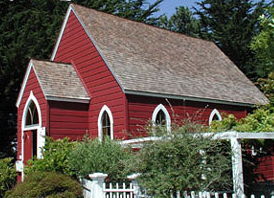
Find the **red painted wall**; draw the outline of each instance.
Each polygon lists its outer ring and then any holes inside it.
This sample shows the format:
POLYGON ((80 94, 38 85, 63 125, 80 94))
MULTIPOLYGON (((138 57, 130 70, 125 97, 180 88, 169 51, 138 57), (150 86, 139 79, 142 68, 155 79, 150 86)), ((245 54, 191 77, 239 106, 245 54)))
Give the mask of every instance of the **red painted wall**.
POLYGON ((168 111, 171 118, 171 122, 174 123, 180 124, 183 119, 189 119, 196 122, 207 125, 212 110, 216 108, 221 114, 234 114, 238 118, 246 117, 248 108, 237 106, 216 104, 210 103, 198 102, 186 101, 182 100, 168 99, 152 97, 148 97, 132 95, 127 95, 128 103, 129 125, 129 129, 133 136, 142 136, 146 135, 145 131, 143 126, 147 124, 148 120, 152 120, 152 114, 154 110, 159 104, 163 104, 168 111))
POLYGON ((41 111, 42 117, 42 126, 47 128, 48 126, 48 105, 38 81, 33 69, 31 69, 29 77, 27 80, 26 86, 23 94, 21 102, 18 108, 17 126, 17 139, 18 143, 17 148, 17 157, 18 159, 20 154, 21 156, 21 124, 23 115, 23 111, 28 98, 30 95, 31 90, 37 99, 39 103, 41 111))
POLYGON ((257 168, 256 168, 254 172, 257 174, 258 174, 259 178, 258 177, 257 181, 274 181, 274 155, 270 156, 261 157, 258 159, 259 163, 257 168))
POLYGON ((49 101, 49 134, 52 138, 56 139, 61 138, 68 137, 72 140, 78 140, 82 139, 85 134, 88 134, 88 111, 89 105, 87 104, 77 103, 65 102, 53 101, 49 101))
POLYGON ((89 130, 91 137, 98 137, 98 129, 97 122, 99 113, 102 107, 106 104, 110 109, 114 118, 114 124, 115 138, 125 138, 126 134, 125 132, 127 119, 126 112, 126 101, 125 96, 115 79, 86 33, 76 17, 73 13, 71 13, 58 49, 54 61, 62 62, 73 63, 77 69, 78 73, 85 85, 91 97, 91 100, 89 108, 89 116, 88 120, 89 126, 89 130))

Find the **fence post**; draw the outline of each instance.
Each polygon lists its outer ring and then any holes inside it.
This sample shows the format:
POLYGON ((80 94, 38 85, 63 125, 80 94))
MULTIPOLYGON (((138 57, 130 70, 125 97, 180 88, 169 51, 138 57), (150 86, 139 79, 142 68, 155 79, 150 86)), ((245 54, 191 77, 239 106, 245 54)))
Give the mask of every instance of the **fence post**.
POLYGON ((105 198, 104 195, 104 191, 103 186, 105 178, 109 175, 101 173, 100 173, 92 173, 94 174, 89 174, 89 176, 92 180, 91 189, 90 188, 91 192, 91 198, 105 198))
POLYGON ((139 185, 137 181, 137 179, 140 175, 140 173, 136 173, 132 174, 126 177, 131 181, 131 182, 133 186, 134 191, 133 194, 134 192, 134 197, 138 198, 140 194, 141 194, 139 185))

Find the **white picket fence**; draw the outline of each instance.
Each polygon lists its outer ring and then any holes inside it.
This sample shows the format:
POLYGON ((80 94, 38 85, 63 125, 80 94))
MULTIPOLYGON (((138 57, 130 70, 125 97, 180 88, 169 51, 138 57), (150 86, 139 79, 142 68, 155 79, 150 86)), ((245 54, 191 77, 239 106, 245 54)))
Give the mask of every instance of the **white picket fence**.
MULTIPOLYGON (((109 183, 103 182, 108 175, 100 173, 95 173, 88 176, 93 180, 83 179, 81 181, 83 186, 83 190, 84 198, 153 198, 153 196, 149 196, 145 191, 140 189, 136 180, 139 175, 135 175, 128 177, 131 181, 127 183, 109 183)), ((230 193, 206 192, 195 192, 193 191, 189 192, 183 191, 185 192, 179 192, 169 194, 171 198, 274 198, 274 194, 270 197, 266 197, 263 195, 258 196, 252 195, 248 197, 244 195, 238 195, 230 193)))

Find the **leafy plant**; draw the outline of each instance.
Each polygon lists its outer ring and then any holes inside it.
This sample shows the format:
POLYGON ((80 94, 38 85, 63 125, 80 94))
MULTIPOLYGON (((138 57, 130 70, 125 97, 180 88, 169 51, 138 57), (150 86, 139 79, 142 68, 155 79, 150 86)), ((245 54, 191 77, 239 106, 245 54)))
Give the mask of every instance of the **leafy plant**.
POLYGON ((256 54, 256 66, 257 72, 260 76, 265 77, 269 74, 269 73, 274 71, 274 3, 272 3, 274 2, 270 3, 266 10, 265 14, 261 15, 259 19, 260 21, 261 30, 259 34, 254 37, 251 44, 251 48, 256 54))
POLYGON ((0 160, 0 197, 3 197, 4 193, 11 188, 12 188, 16 181, 16 171, 14 165, 12 161, 12 158, 5 158, 0 160))
POLYGON ((110 179, 115 180, 119 179, 123 179, 127 176, 128 172, 126 170, 127 163, 131 157, 131 150, 124 148, 117 142, 106 137, 103 142, 97 139, 91 140, 86 138, 83 142, 79 143, 75 149, 71 153, 69 157, 70 166, 77 176, 81 176, 84 177, 91 173, 98 172, 107 173, 110 179))
MULTIPOLYGON (((139 178, 140 184, 147 189, 150 194, 156 197, 170 197, 170 192, 175 192, 179 190, 183 191, 188 190, 198 190, 225 189, 230 186, 230 176, 229 172, 231 165, 228 149, 219 141, 214 141, 209 137, 206 138, 196 133, 191 133, 187 132, 186 128, 182 127, 183 128, 178 128, 170 134, 168 134, 158 141, 146 143, 142 149, 136 154, 136 158, 131 165, 136 173, 140 171, 141 175, 139 178)), ((196 128, 194 126, 190 128, 196 128)))
POLYGON ((33 172, 42 171, 50 171, 62 173, 69 175, 74 175, 74 172, 71 171, 69 167, 69 161, 68 157, 71 152, 75 148, 76 142, 70 142, 68 138, 66 138, 54 141, 54 140, 48 137, 47 136, 46 143, 46 144, 43 149, 43 158, 41 159, 33 159, 28 161, 28 166, 25 167, 25 173, 28 174, 33 172))
POLYGON ((25 178, 24 182, 17 184, 14 189, 6 193, 5 198, 20 198, 24 197, 29 198, 35 198, 39 197, 44 198, 79 198, 83 197, 82 194, 82 189, 79 183, 68 176, 59 173, 53 172, 33 172, 25 178))

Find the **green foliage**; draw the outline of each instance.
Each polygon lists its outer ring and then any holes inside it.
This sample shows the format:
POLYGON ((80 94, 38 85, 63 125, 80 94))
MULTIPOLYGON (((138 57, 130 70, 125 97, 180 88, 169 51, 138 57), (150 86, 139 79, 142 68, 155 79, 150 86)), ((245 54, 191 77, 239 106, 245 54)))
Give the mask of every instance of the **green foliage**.
POLYGON ((3 197, 4 193, 8 190, 12 188, 16 181, 16 171, 13 163, 12 162, 12 158, 5 158, 0 160, 0 197, 3 197))
POLYGON ((268 98, 270 101, 270 105, 273 105, 274 107, 274 72, 270 72, 272 73, 269 73, 268 78, 262 78, 258 79, 258 84, 260 88, 268 98))
POLYGON ((181 6, 176 8, 176 13, 174 14, 168 19, 167 16, 163 16, 160 18, 158 26, 173 31, 185 34, 191 36, 198 37, 200 30, 200 25, 199 20, 195 18, 193 14, 189 8, 181 6))
POLYGON ((49 138, 46 139, 46 144, 43 150, 43 159, 33 159, 28 161, 29 165, 25 167, 25 173, 28 174, 39 171, 45 172, 57 172, 69 175, 74 175, 74 173, 70 170, 69 165, 70 163, 68 157, 69 155, 75 147, 76 143, 74 142, 70 142, 68 138, 61 139, 55 141, 49 138))
POLYGON ((124 148, 117 142, 108 138, 105 138, 104 141, 100 141, 97 139, 92 140, 86 139, 82 142, 77 145, 77 146, 72 152, 69 158, 71 168, 77 176, 85 177, 89 174, 96 172, 108 173, 110 179, 115 180, 124 179, 128 173, 126 167, 128 162, 131 157, 131 150, 124 148))
POLYGON ((221 120, 223 121, 216 121, 216 120, 211 122, 211 124, 209 128, 210 131, 215 132, 219 132, 228 131, 234 129, 237 124, 237 121, 234 115, 232 114, 228 114, 230 115, 225 115, 225 117, 221 120))
POLYGON ((254 65, 253 63, 255 58, 253 53, 249 46, 253 37, 256 35, 259 30, 258 23, 258 18, 264 11, 263 9, 265 5, 263 0, 255 3, 251 0, 204 0, 197 3, 198 7, 196 10, 197 15, 200 20, 201 28, 201 37, 207 39, 211 40, 216 43, 225 54, 246 74, 250 77, 257 77, 254 71, 254 65))
POLYGON ((265 77, 272 71, 273 73, 274 69, 274 4, 272 3, 266 10, 266 14, 261 16, 260 19, 260 24, 262 29, 260 33, 256 36, 253 39, 251 45, 251 49, 255 51, 257 60, 256 63, 257 71, 260 76, 265 77))
POLYGON ((0 20, 0 86, 0 123, 2 127, 0 135, 0 157, 15 155, 12 142, 16 142, 16 116, 17 110, 15 105, 20 87, 28 62, 30 58, 44 59, 48 59, 51 53, 61 27, 64 16, 68 7, 69 3, 76 3, 91 8, 118 15, 127 18, 148 23, 156 23, 157 19, 151 15, 159 10, 157 7, 163 0, 155 0, 154 3, 147 4, 145 0, 92 0, 73 0, 69 2, 58 0, 13 1, 5 0, 7 1, 0 1, 0 11, 1 15, 0 20))
POLYGON ((235 120, 237 119, 232 115, 229 115, 226 117, 221 121, 213 121, 210 127, 210 131, 217 132, 233 130, 241 132, 269 132, 274 131, 274 106, 267 105, 257 109, 252 113, 247 116, 246 117, 239 120, 235 120))
POLYGON ((137 153, 136 159, 132 164, 133 170, 142 173, 139 178, 140 184, 148 190, 148 193, 156 197, 170 197, 170 192, 175 192, 178 190, 214 190, 226 189, 230 184, 230 175, 228 172, 231 166, 229 154, 225 146, 220 141, 212 141, 210 137, 206 138, 196 133, 192 134, 186 132, 185 128, 178 128, 171 133, 165 136, 159 141, 146 143, 142 149, 137 153))
POLYGON ((27 176, 23 182, 16 185, 14 189, 6 193, 5 198, 23 198, 21 197, 30 198, 35 198, 39 197, 48 198, 82 198, 82 189, 80 184, 76 181, 72 179, 68 176, 53 172, 34 172, 27 176))

